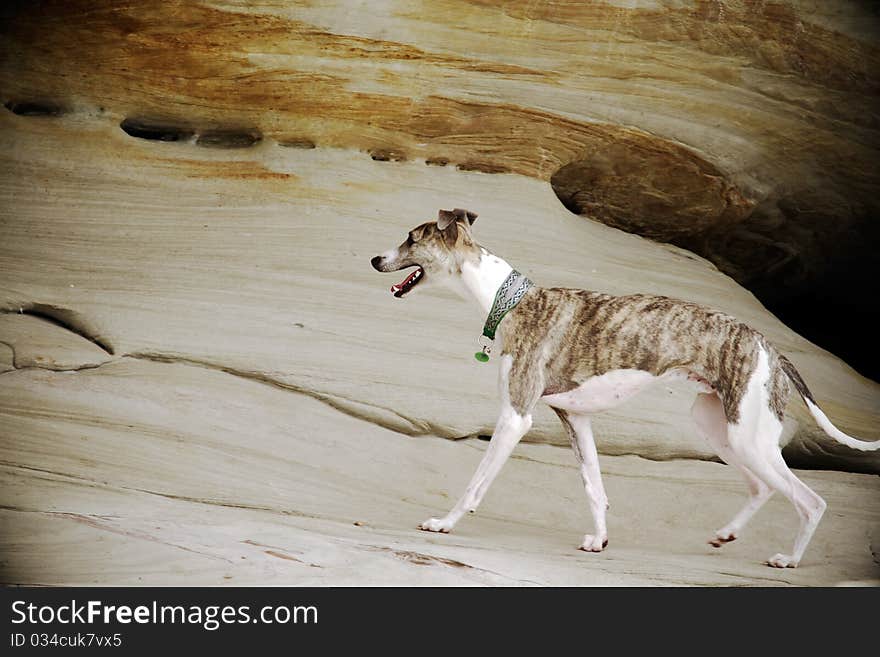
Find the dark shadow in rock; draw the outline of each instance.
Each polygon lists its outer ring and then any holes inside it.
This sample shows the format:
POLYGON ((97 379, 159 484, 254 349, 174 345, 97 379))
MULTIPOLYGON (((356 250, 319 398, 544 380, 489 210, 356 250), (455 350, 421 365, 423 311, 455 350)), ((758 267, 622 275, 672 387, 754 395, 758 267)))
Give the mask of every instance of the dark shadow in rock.
POLYGON ((4 106, 13 113, 20 116, 34 117, 45 116, 55 117, 60 116, 66 113, 65 108, 56 103, 45 101, 7 101, 4 106))
POLYGON ((0 312, 24 314, 37 317, 65 329, 90 341, 110 355, 114 355, 114 348, 106 338, 100 334, 98 330, 91 322, 76 311, 51 304, 37 303, 28 303, 16 307, 0 309, 0 312))
POLYGON ((406 161, 407 158, 405 153, 399 150, 388 148, 381 149, 373 149, 369 151, 371 158, 376 161, 406 161))
POLYGON ((708 230, 731 229, 752 212, 753 205, 713 164, 693 152, 667 140, 654 137, 649 142, 620 140, 588 153, 556 170, 549 179, 554 192, 565 207, 573 213, 588 216, 605 224, 658 241, 678 244, 677 240, 705 234, 708 230))
POLYGON ((130 136, 143 139, 167 142, 187 141, 193 136, 194 131, 187 127, 157 120, 132 118, 127 118, 120 123, 120 128, 130 136))
POLYGON ((445 166, 449 164, 448 158, 442 157, 430 157, 425 160, 425 164, 429 166, 445 166))
MULTIPOLYGON (((874 211, 856 215, 848 224, 842 217, 802 212, 766 235, 770 244, 784 246, 795 254, 775 270, 750 269, 750 278, 742 282, 778 318, 805 338, 840 357, 861 374, 875 381, 880 381, 880 352, 877 348, 877 327, 880 320, 880 307, 876 302, 880 269, 877 253, 880 248, 880 229, 874 211)), ((753 255, 744 254, 738 264, 760 263, 760 258, 768 255, 768 249, 759 243, 749 242, 753 255)))
POLYGON ((509 173, 510 170, 504 166, 485 162, 467 161, 457 165, 457 169, 463 171, 474 171, 493 174, 509 173))
POLYGON ((231 149, 252 147, 263 139, 260 131, 255 129, 223 129, 221 130, 212 130, 201 132, 196 140, 196 144, 203 147, 231 149))
POLYGON ((288 139, 279 140, 278 144, 283 147, 289 148, 306 149, 314 149, 316 146, 315 142, 306 138, 292 138, 288 139))

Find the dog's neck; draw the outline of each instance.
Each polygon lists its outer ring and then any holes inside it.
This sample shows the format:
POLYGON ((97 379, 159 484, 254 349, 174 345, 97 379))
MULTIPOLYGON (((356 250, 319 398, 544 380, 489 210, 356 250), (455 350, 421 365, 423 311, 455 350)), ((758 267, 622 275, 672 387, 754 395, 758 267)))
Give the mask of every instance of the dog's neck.
POLYGON ((512 271, 512 267, 505 261, 481 247, 479 260, 475 262, 467 261, 462 264, 460 282, 467 294, 475 300, 484 313, 488 314, 492 307, 498 289, 512 271))

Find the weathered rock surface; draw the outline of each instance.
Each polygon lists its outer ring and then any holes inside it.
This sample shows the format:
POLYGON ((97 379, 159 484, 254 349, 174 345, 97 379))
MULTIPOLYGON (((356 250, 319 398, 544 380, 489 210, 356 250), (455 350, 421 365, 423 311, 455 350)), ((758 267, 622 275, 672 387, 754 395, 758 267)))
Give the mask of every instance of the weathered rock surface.
POLYGON ((84 369, 90 367, 96 367, 110 360, 112 356, 93 342, 44 317, 27 314, 8 313, 0 315, 0 343, 7 348, 10 355, 8 360, 0 361, 4 370, 19 369, 33 367, 62 371, 84 369))
POLYGON ((877 580, 880 570, 874 560, 880 525, 877 477, 836 472, 803 472, 804 479, 829 501, 829 510, 800 569, 771 570, 759 562, 791 541, 798 519, 786 501, 773 498, 742 539, 718 552, 704 543, 714 529, 742 504, 742 483, 726 465, 695 461, 653 463, 637 457, 601 457, 613 510, 610 516, 611 546, 602 556, 575 550, 589 517, 573 455, 542 444, 521 446, 476 516, 465 518, 453 535, 437 535, 416 531, 417 522, 449 505, 464 486, 486 443, 476 440, 453 442, 432 437, 408 438, 340 412, 307 396, 209 369, 177 363, 152 363, 126 357, 98 368, 67 374, 34 369, 0 376, 3 463, 1 467, 3 582, 51 584, 481 585, 739 585, 830 584, 877 580))
MULTIPOLYGON (((74 114, 48 122, 6 114, 0 118, 5 157, 4 194, 2 307, 14 312, 35 305, 102 344, 100 351, 205 364, 278 383, 328 399, 347 412, 410 435, 431 433, 451 438, 491 433, 497 406, 494 368, 477 364, 470 356, 483 320, 470 305, 441 289, 422 289, 401 302, 387 294, 391 281, 369 268, 369 257, 398 243, 407 229, 449 203, 476 208, 482 215, 475 227, 481 240, 541 284, 587 287, 617 293, 644 291, 681 297, 716 306, 759 328, 794 361, 831 417, 846 431, 869 439, 877 436, 878 387, 796 335, 768 314, 753 297, 700 258, 572 216, 555 202, 545 183, 517 175, 494 176, 409 162, 380 162, 342 149, 290 149, 268 142, 244 151, 202 149, 193 144, 134 139, 107 120, 74 114)), ((707 448, 694 438, 687 412, 693 394, 684 388, 655 389, 597 422, 605 453, 637 453, 651 458, 712 457, 707 448)), ((801 422, 787 453, 798 464, 876 470, 878 455, 854 452, 831 441, 811 422, 801 422)), ((552 413, 543 410, 529 439, 562 442, 563 433, 552 413)), ((795 419, 804 419, 800 404, 791 404, 795 419)))
MULTIPOLYGON (((569 454, 550 446, 523 445, 481 514, 450 538, 412 532, 415 523, 449 505, 475 467, 480 440, 442 441, 490 433, 496 415, 495 370, 471 359, 484 317, 448 292, 426 288, 399 302, 367 262, 441 207, 467 207, 479 212, 478 239, 541 284, 666 294, 719 307, 759 329, 796 364, 826 412, 841 429, 866 439, 879 439, 880 388, 779 322, 748 293, 703 258, 571 214, 559 203, 550 178, 574 170, 597 184, 572 192, 605 222, 632 230, 614 212, 627 203, 657 215, 641 232, 663 239, 744 224, 783 190, 799 190, 837 166, 828 183, 842 197, 857 199, 876 186, 870 119, 823 99, 875 93, 867 64, 875 60, 857 10, 817 12, 804 40, 750 19, 734 31, 704 2, 702 22, 688 22, 689 9, 655 5, 681 20, 674 32, 660 15, 595 4, 587 27, 583 3, 557 4, 555 11, 451 2, 457 22, 401 6, 368 19, 333 5, 290 7, 288 3, 87 4, 66 2, 7 8, 0 51, 0 253, 0 346, 0 438, 3 444, 4 581, 30 583, 289 583, 829 583, 876 578, 877 477, 842 473, 801 473, 831 505, 810 553, 814 569, 769 574, 757 561, 790 542, 795 515, 783 500, 774 500, 755 522, 750 538, 711 556, 701 543, 740 503, 740 483, 722 464, 674 459, 710 459, 687 419, 692 393, 682 388, 657 389, 596 420, 599 447, 607 466, 622 557, 600 561, 571 552, 587 513, 569 454), (821 149, 847 155, 818 165, 821 149), (641 182, 626 187, 618 178, 629 170, 641 182), (758 49, 749 34, 771 35, 758 49)), ((829 441, 793 403, 786 456, 794 465, 880 472, 880 455, 854 452, 829 441)), ((551 412, 541 411, 528 440, 562 444, 563 434, 551 412)))
POLYGON ((13 108, 54 114, 79 105, 125 118, 157 120, 183 131, 238 131, 234 141, 247 146, 256 125, 265 135, 284 141, 304 139, 325 146, 396 152, 402 157, 444 160, 469 170, 510 171, 557 182, 558 195, 569 207, 630 230, 697 249, 730 274, 769 293, 784 279, 788 292, 819 283, 833 261, 871 255, 863 236, 877 234, 872 219, 878 214, 878 101, 880 58, 878 14, 866 3, 762 0, 619 2, 446 1, 416 10, 408 3, 355 7, 347 3, 234 2, 130 3, 66 1, 8 7, 0 80, 13 108))

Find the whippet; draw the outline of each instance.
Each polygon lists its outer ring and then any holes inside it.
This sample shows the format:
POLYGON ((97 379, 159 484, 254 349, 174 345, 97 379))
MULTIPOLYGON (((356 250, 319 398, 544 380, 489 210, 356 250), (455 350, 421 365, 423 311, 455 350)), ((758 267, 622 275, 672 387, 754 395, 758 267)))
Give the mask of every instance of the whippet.
MULTIPOLYGON (((449 532, 466 512, 474 512, 510 454, 532 425, 532 411, 539 400, 549 405, 563 422, 576 456, 594 521, 594 532, 585 536, 580 549, 598 553, 607 546, 606 509, 608 505, 591 428, 591 415, 618 406, 649 384, 676 379, 695 381, 699 390, 691 411, 698 431, 722 460, 738 470, 748 486, 748 501, 730 522, 717 531, 708 543, 718 547, 737 538, 747 522, 777 490, 790 500, 801 520, 791 554, 774 554, 766 563, 779 568, 797 567, 826 507, 826 502, 793 474, 782 457, 780 445, 784 413, 792 384, 821 428, 834 439, 856 450, 880 450, 880 442, 864 442, 839 431, 820 409, 795 367, 756 331, 728 315, 690 302, 649 295, 614 296, 586 290, 538 287, 475 241, 471 229, 477 214, 464 210, 440 211, 438 220, 416 226, 401 245, 372 259, 372 266, 381 273, 416 268, 390 291, 401 298, 432 278, 450 284, 475 299, 487 317, 483 333, 490 340, 499 332, 501 412, 485 454, 462 497, 444 518, 429 518, 418 527, 426 531, 449 532)), ((486 347, 476 358, 487 360, 486 347)))

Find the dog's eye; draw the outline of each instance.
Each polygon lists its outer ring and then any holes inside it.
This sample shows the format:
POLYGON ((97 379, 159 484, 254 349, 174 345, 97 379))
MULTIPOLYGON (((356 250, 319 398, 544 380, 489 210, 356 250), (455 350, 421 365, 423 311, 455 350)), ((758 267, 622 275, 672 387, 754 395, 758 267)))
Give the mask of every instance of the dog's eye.
POLYGON ((407 245, 411 245, 419 241, 423 236, 424 228, 420 227, 409 232, 407 241, 407 245))

